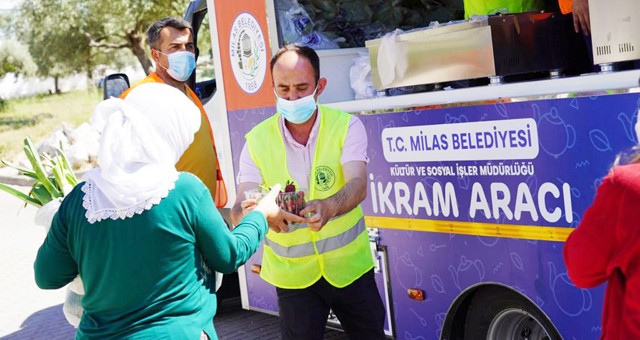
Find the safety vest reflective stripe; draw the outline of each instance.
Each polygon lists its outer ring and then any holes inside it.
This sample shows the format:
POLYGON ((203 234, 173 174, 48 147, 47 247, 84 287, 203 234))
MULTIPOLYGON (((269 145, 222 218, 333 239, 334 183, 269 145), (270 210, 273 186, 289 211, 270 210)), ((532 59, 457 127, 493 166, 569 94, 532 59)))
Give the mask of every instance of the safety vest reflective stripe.
POLYGON ((322 254, 334 250, 341 248, 352 242, 366 229, 365 226, 364 218, 361 218, 353 227, 340 234, 321 240, 317 241, 316 244, 319 254, 322 254))
POLYGON ((302 257, 309 256, 314 254, 314 248, 312 243, 308 243, 287 247, 279 244, 265 237, 265 245, 271 248, 273 252, 279 256, 289 258, 297 258, 302 257))
POLYGON ((299 229, 308 228, 308 225, 305 223, 295 223, 293 224, 289 224, 288 227, 288 232, 292 232, 299 229))
MULTIPOLYGON (((357 239, 358 236, 366 230, 364 219, 362 217, 354 226, 342 233, 316 242, 316 246, 319 254, 321 254, 338 249, 347 245, 357 239)), ((265 244, 271 248, 273 252, 279 256, 289 258, 294 258, 312 255, 315 253, 314 246, 311 242, 303 244, 287 247, 277 243, 265 237, 265 244)))

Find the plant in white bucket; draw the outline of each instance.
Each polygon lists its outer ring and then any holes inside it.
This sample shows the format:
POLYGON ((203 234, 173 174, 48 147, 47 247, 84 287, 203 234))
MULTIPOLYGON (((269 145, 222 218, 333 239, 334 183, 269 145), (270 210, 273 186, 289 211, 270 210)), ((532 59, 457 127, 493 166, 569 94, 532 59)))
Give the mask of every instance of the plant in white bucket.
MULTIPOLYGON (((7 185, 0 183, 0 191, 4 191, 25 202, 38 208, 35 217, 35 223, 44 226, 48 234, 53 218, 59 208, 64 196, 69 193, 78 182, 77 178, 72 170, 62 149, 56 148, 55 155, 39 154, 28 136, 24 141, 24 152, 31 165, 31 169, 19 166, 3 160, 4 164, 18 170, 21 175, 31 178, 34 182, 30 191, 26 194, 7 185)), ((66 297, 63 307, 63 312, 68 322, 76 328, 79 324, 82 314, 81 299, 85 292, 79 275, 67 287, 66 297)))

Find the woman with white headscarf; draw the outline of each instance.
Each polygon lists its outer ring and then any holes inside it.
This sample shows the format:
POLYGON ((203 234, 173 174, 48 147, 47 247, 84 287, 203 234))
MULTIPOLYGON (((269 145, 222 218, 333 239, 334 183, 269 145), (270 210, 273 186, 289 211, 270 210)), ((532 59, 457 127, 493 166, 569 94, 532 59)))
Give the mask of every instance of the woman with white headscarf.
POLYGON ((84 180, 65 198, 39 251, 34 266, 36 283, 43 289, 59 289, 81 274, 85 291, 82 301, 84 312, 76 334, 77 338, 107 338, 128 339, 147 338, 198 339, 202 336, 214 339, 213 318, 216 309, 215 294, 215 278, 208 269, 226 273, 234 271, 256 251, 270 224, 281 225, 290 222, 302 222, 303 218, 281 211, 274 202, 279 185, 231 232, 215 207, 207 188, 194 175, 176 172, 175 164, 192 141, 201 121, 198 108, 178 90, 168 85, 151 83, 135 87, 125 99, 108 99, 97 106, 90 122, 102 134, 98 159, 99 167, 87 173, 84 180))

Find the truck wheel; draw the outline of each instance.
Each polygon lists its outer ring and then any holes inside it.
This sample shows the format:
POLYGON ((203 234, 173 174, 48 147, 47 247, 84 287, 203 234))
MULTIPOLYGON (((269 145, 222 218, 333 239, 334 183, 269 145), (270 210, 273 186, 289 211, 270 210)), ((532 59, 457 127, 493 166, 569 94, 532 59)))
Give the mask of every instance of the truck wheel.
POLYGON ((540 312, 530 301, 514 292, 504 288, 496 287, 485 287, 478 290, 469 307, 465 327, 465 340, 504 340, 508 339, 547 340, 561 339, 560 335, 545 315, 540 312))

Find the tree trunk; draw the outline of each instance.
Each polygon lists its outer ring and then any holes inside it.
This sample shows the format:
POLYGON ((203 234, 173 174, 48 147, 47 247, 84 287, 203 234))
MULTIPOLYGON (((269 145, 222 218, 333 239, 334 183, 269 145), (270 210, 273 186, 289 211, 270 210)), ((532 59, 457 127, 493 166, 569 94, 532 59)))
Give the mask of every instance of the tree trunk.
POLYGON ((92 50, 90 46, 87 51, 86 59, 86 63, 87 85, 87 90, 89 91, 93 91, 95 86, 93 79, 93 69, 92 50))
POLYGON ((131 49, 133 53, 137 58, 141 65, 146 75, 148 75, 153 71, 153 67, 152 62, 146 49, 145 43, 144 32, 139 31, 135 31, 128 34, 128 38, 131 44, 131 49))
POLYGON ((60 93, 59 84, 59 76, 55 75, 57 76, 54 76, 54 88, 55 94, 59 94, 60 93))

